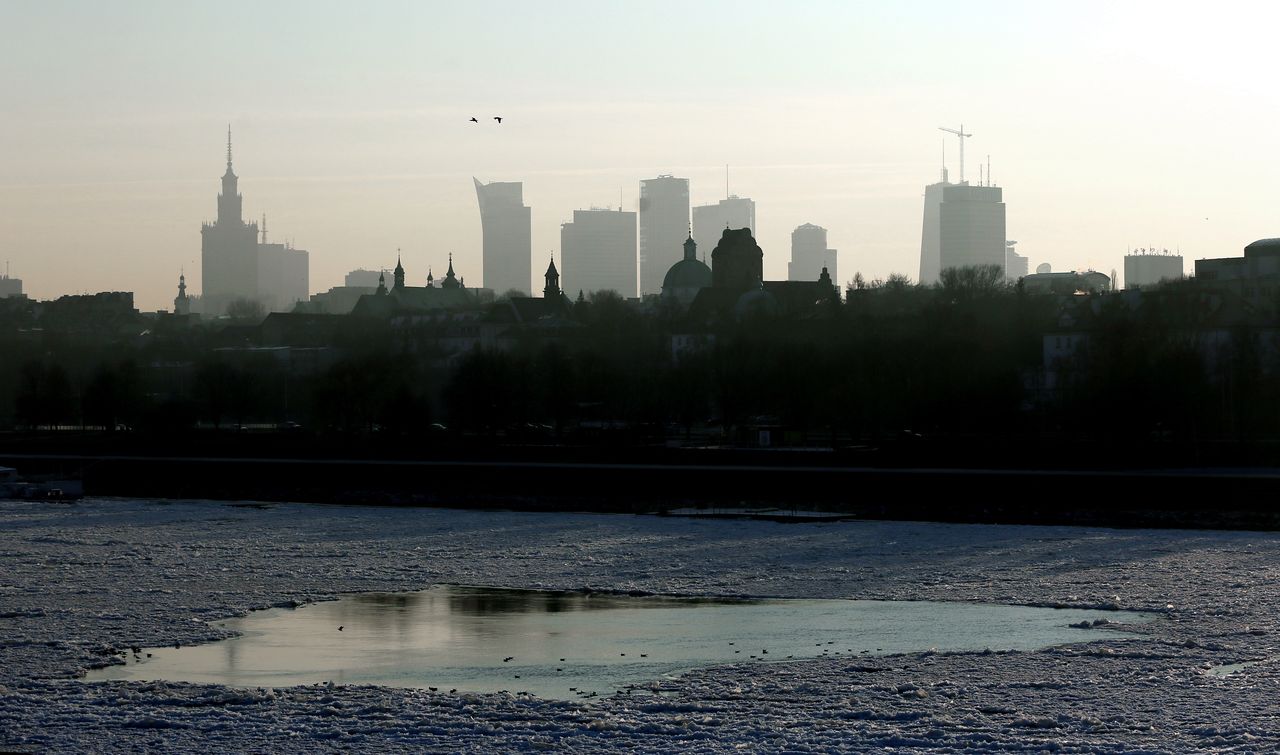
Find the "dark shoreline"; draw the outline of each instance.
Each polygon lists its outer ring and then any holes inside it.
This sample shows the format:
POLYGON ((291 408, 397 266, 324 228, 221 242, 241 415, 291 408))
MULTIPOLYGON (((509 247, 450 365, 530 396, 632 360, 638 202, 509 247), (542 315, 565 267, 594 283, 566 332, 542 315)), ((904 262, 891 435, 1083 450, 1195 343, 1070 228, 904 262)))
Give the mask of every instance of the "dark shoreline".
POLYGON ((619 513, 662 513, 676 509, 777 509, 769 518, 789 522, 788 511, 795 510, 856 518, 984 523, 1280 530, 1280 470, 1274 468, 1028 469, 904 465, 911 457, 934 462, 935 450, 912 445, 913 454, 872 453, 873 449, 799 450, 704 449, 649 447, 476 446, 469 448, 416 448, 393 456, 368 445, 318 448, 276 437, 230 438, 234 443, 183 444, 183 453, 111 438, 0 443, 0 465, 15 466, 26 474, 82 480, 85 494, 95 496, 310 502, 355 505, 418 506, 535 511, 585 511, 619 513))

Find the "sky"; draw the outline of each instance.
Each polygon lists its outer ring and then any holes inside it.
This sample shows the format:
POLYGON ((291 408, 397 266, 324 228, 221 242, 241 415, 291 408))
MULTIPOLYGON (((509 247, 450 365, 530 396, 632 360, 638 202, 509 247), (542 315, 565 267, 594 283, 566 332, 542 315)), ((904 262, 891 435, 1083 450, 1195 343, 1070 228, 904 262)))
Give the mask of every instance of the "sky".
POLYGON ((470 286, 480 283, 480 221, 472 179, 521 181, 532 210, 534 274, 539 276, 574 208, 636 206, 639 180, 665 173, 690 178, 693 205, 712 203, 724 197, 727 163, 732 193, 754 198, 767 279, 785 279, 791 230, 806 221, 827 227, 843 280, 918 274, 923 187, 940 176, 944 139, 952 180, 958 178, 957 144, 939 126, 968 130, 965 177, 975 182, 986 158, 1007 205, 1007 235, 1034 266, 1110 272, 1134 246, 1181 250, 1189 273, 1196 258, 1235 256, 1253 239, 1279 235, 1276 126, 1280 118, 1273 51, 1280 4, 1095 2, 587 2, 220 2, 5 0, 0 5, 0 256, 32 297, 128 289, 141 310, 170 308, 181 269, 199 292, 200 223, 214 219, 229 123, 247 220, 267 215, 270 239, 310 250, 312 292, 340 285, 347 270, 393 266, 400 248, 411 286, 446 267, 448 253, 470 286))

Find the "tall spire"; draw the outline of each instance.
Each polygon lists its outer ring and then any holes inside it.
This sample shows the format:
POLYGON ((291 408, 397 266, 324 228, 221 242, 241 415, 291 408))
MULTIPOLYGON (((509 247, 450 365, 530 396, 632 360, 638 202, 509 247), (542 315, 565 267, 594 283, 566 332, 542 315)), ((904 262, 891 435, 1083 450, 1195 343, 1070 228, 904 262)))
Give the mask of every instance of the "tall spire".
POLYGON ((455 273, 452 263, 452 253, 449 253, 449 265, 444 279, 441 284, 441 288, 446 289, 455 289, 460 287, 460 282, 455 273))
POLYGON ((562 294, 559 284, 559 274, 554 263, 554 254, 552 252, 548 268, 545 274, 544 298, 549 299, 558 299, 562 294))
POLYGON ((218 198, 218 224, 239 228, 243 225, 242 214, 242 200, 238 191, 238 180, 232 169, 231 132, 228 124, 227 159, 226 170, 221 180, 222 184, 222 191, 218 198))
POLYGON ((177 315, 186 315, 190 314, 190 300, 186 293, 185 274, 184 269, 179 275, 178 293, 174 300, 174 313, 177 315))
POLYGON ((405 271, 401 263, 401 258, 400 249, 397 247, 397 264, 393 272, 393 289, 400 290, 405 287, 405 271))
POLYGON ((263 245, 267 244, 267 217, 264 211, 262 218, 262 222, 260 230, 261 232, 261 242, 263 245))

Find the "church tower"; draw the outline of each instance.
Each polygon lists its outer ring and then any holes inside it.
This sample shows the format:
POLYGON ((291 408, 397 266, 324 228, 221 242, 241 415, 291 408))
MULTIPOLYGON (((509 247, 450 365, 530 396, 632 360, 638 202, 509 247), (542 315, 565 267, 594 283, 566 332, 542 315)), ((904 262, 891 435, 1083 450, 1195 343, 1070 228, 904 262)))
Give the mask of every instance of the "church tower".
POLYGON ((400 291, 405 288, 405 271, 401 264, 399 251, 398 249, 397 264, 393 272, 393 290, 400 291))
POLYGON ((559 283, 559 274, 554 263, 554 257, 552 257, 548 268, 545 274, 544 299, 559 299, 562 295, 559 283))
POLYGON ((185 274, 181 272, 179 280, 178 294, 174 301, 174 315, 190 315, 190 300, 186 293, 185 274))
POLYGON ((449 257, 449 263, 446 275, 441 284, 441 289, 455 289, 460 288, 461 284, 457 278, 452 263, 452 255, 450 252, 449 257))

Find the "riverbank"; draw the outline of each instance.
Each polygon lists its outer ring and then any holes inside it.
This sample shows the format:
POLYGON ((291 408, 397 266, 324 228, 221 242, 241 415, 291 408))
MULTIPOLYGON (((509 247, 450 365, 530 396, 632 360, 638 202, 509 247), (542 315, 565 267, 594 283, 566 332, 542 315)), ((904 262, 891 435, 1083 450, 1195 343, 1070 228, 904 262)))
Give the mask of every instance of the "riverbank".
POLYGON ((576 449, 553 447, 505 447, 490 452, 439 451, 424 458, 300 458, 109 453, 24 453, 0 450, 0 463, 35 473, 80 479, 85 494, 95 496, 313 502, 355 505, 413 506, 534 511, 587 511, 603 513, 653 513, 763 509, 785 518, 787 510, 857 518, 948 522, 1280 530, 1280 471, 1273 469, 1016 469, 875 467, 860 465, 855 452, 718 449, 576 449))

